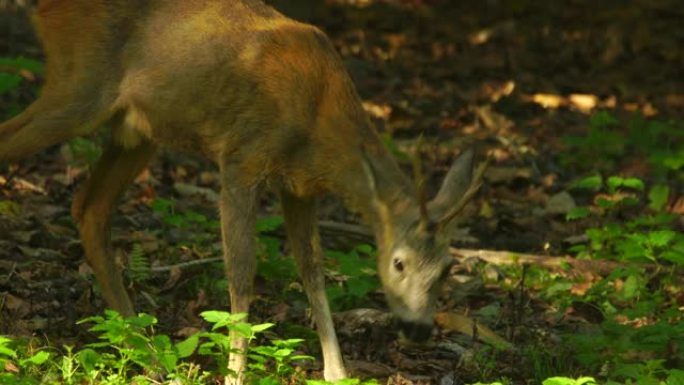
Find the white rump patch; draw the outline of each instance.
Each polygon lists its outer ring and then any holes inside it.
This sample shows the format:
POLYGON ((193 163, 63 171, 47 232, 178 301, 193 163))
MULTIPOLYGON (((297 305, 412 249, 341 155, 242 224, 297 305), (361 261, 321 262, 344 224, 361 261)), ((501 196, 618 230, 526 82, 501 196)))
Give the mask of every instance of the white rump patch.
POLYGON ((151 139, 152 131, 149 121, 143 112, 133 107, 128 108, 122 125, 114 129, 113 135, 116 142, 125 148, 129 149, 137 147, 145 139, 151 139))

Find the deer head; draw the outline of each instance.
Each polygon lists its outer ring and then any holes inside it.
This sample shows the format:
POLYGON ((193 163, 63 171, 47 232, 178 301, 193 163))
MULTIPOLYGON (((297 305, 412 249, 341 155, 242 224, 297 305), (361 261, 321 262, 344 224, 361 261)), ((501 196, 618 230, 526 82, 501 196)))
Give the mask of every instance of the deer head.
POLYGON ((421 177, 418 172, 418 193, 413 196, 406 196, 397 189, 387 191, 382 187, 380 171, 369 157, 365 158, 364 165, 373 193, 373 205, 378 221, 374 225, 378 242, 378 270, 389 306, 397 317, 404 336, 415 341, 425 340, 430 336, 435 308, 441 285, 449 273, 453 260, 448 251, 454 220, 467 202, 478 191, 486 163, 473 172, 474 152, 468 149, 456 159, 447 174, 437 195, 428 203, 423 200, 421 177))

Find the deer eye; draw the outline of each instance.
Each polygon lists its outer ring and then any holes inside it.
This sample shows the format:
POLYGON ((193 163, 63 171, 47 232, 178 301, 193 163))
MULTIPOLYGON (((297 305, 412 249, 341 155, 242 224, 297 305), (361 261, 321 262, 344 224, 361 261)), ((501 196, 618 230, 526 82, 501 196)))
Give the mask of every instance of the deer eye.
POLYGON ((394 258, 393 261, 393 265, 395 269, 399 272, 403 272, 404 270, 404 266, 403 262, 399 259, 398 258, 394 258))

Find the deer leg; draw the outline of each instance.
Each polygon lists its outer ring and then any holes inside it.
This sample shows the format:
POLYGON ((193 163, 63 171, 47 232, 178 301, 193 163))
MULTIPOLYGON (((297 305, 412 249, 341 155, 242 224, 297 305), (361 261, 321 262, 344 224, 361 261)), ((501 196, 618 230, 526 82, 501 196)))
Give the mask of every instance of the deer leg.
POLYGON ((281 193, 281 197, 286 229, 289 245, 297 264, 304 288, 311 306, 314 320, 317 327, 322 350, 324 365, 324 378, 329 381, 341 379, 347 377, 333 323, 325 289, 323 262, 317 223, 317 213, 315 200, 296 197, 284 189, 281 193))
MULTIPOLYGON (((248 313, 253 291, 253 282, 256 271, 255 228, 259 191, 259 187, 244 187, 238 183, 238 171, 233 165, 223 164, 221 170, 222 187, 220 202, 220 209, 225 268, 228 279, 232 314, 248 313)), ((240 385, 244 383, 244 377, 247 361, 247 355, 248 342, 245 337, 231 330, 231 351, 229 359, 229 369, 237 376, 233 377, 227 376, 225 381, 227 385, 240 385)))
POLYGON ((111 249, 110 234, 110 217, 116 203, 127 187, 148 163, 155 152, 156 146, 149 141, 145 141, 135 148, 127 149, 112 142, 106 148, 86 183, 79 189, 72 204, 72 214, 78 225, 86 258, 96 277, 108 306, 125 316, 134 316, 134 308, 123 283, 122 277, 117 266, 111 249))
POLYGON ((47 92, 17 116, 0 124, 0 161, 15 161, 29 156, 43 149, 76 136, 89 133, 111 117, 113 113, 109 108, 102 108, 102 103, 95 102, 99 96, 90 94, 76 96, 51 94, 47 92))

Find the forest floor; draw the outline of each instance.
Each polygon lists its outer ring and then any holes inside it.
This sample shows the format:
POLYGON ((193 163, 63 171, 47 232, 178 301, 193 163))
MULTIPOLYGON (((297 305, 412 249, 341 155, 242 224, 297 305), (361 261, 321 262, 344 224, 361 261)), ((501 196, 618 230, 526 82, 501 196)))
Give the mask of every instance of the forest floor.
MULTIPOLYGON (((354 79, 367 111, 409 174, 412 156, 421 157, 433 193, 457 153, 472 146, 494 158, 481 191, 469 206, 454 237, 456 265, 441 300, 432 349, 405 348, 395 342, 396 332, 382 323, 382 311, 363 318, 358 308, 387 309, 373 276, 366 270, 332 272, 348 265, 367 264, 365 232, 335 198, 324 198, 321 209, 323 242, 331 251, 331 294, 344 354, 353 375, 386 379, 395 384, 454 384, 506 378, 517 384, 533 383, 546 374, 593 374, 576 362, 573 349, 564 350, 562 335, 586 331, 610 317, 596 299, 582 297, 620 262, 570 258, 569 248, 590 243, 584 230, 603 226, 609 220, 625 221, 657 211, 677 216, 673 228, 681 233, 684 196, 680 167, 661 173, 649 153, 682 142, 677 135, 639 135, 639 131, 675 126, 684 116, 684 9, 678 0, 595 1, 581 0, 560 3, 529 0, 505 1, 337 1, 301 3, 282 1, 285 12, 321 27, 333 40, 354 79), (626 211, 568 221, 565 217, 580 207, 595 206, 599 195, 614 197, 616 191, 573 191, 573 181, 593 175, 639 178, 648 188, 632 193, 639 201, 626 211), (474 339, 446 318, 454 314, 470 316, 512 347, 499 352, 474 339), (667 186, 670 193, 657 209, 644 193, 653 185, 667 186), (559 276, 584 279, 551 290, 541 283, 559 276), (545 352, 547 358, 530 359, 534 351, 545 352), (653 142, 637 150, 638 138, 653 142)), ((93 340, 86 327, 75 322, 102 311, 105 305, 96 289, 69 213, 71 197, 98 151, 98 137, 53 148, 0 172, 0 334, 44 338, 57 346, 93 340)), ((200 310, 227 308, 226 284, 222 271, 216 208, 218 181, 215 167, 202 160, 165 150, 126 194, 113 220, 112 242, 122 266, 129 265, 127 275, 139 310, 158 316, 161 330, 178 337, 203 327, 200 310), (200 259, 215 261, 196 265, 186 263, 200 259)), ((286 253, 276 200, 268 193, 263 204, 260 263, 252 320, 277 322, 276 334, 307 339, 306 353, 318 355, 305 301, 291 263, 279 258, 286 253)), ((0 9, 0 57, 43 59, 27 20, 25 9, 0 9)), ((0 92, 0 119, 16 114, 36 96, 42 77, 25 71, 21 85, 8 92, 0 92)), ((681 311, 684 301, 681 276, 664 293, 665 300, 681 311)), ((669 366, 682 364, 680 352, 662 358, 669 366)), ((642 269, 661 272, 671 265, 652 262, 642 269)), ((314 377, 321 374, 319 361, 306 367, 314 377)), ((658 272, 642 285, 647 291, 658 272)))

